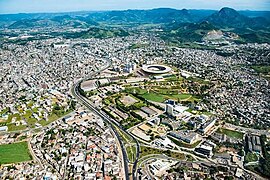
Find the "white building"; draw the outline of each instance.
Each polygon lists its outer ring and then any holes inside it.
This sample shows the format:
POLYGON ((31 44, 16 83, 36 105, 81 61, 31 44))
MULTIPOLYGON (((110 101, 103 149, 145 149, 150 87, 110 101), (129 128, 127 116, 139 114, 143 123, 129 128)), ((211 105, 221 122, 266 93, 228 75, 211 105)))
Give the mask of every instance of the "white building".
POLYGON ((199 130, 204 134, 205 134, 213 127, 214 127, 216 120, 216 119, 213 120, 206 123, 202 126, 201 127, 199 130))
POLYGON ((89 91, 97 89, 96 81, 94 80, 87 80, 89 81, 85 81, 81 83, 81 89, 86 92, 89 91))
POLYGON ((6 126, 2 126, 1 128, 0 126, 0 131, 8 131, 8 127, 6 126))
POLYGON ((192 144, 200 140, 201 139, 199 135, 199 134, 196 133, 191 131, 190 132, 188 131, 176 131, 174 132, 170 132, 169 134, 174 137, 183 141, 187 143, 192 144))
POLYGON ((185 110, 188 110, 189 108, 185 106, 174 105, 170 104, 166 104, 166 113, 176 118, 176 119, 183 118, 187 121, 189 118, 190 117, 193 115, 185 110))

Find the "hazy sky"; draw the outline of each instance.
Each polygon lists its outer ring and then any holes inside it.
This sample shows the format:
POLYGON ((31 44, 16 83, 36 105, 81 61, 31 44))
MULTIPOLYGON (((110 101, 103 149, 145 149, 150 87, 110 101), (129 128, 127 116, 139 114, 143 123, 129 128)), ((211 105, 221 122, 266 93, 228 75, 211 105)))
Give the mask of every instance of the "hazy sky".
POLYGON ((14 13, 37 12, 59 12, 72 11, 95 10, 111 10, 134 9, 146 9, 162 7, 169 7, 179 9, 185 8, 190 9, 219 9, 225 6, 234 8, 240 10, 247 10, 245 9, 254 10, 270 10, 270 0, 0 0, 0 14, 7 13, 14 13))

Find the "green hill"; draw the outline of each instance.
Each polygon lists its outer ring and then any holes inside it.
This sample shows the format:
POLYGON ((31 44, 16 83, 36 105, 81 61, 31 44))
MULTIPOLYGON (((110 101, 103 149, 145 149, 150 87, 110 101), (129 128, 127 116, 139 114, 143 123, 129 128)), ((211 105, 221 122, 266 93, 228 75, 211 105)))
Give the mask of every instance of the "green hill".
POLYGON ((126 31, 121 29, 115 29, 117 28, 111 29, 99 28, 95 27, 91 27, 86 31, 77 32, 73 33, 67 33, 63 35, 67 38, 101 38, 109 38, 118 36, 120 37, 127 36, 130 34, 126 31))
POLYGON ((216 30, 218 29, 211 24, 207 22, 203 22, 201 23, 193 23, 175 24, 168 26, 162 34, 161 37, 166 40, 171 41, 183 43, 188 42, 192 42, 197 41, 197 42, 201 41, 205 34, 207 34, 209 31, 216 30))

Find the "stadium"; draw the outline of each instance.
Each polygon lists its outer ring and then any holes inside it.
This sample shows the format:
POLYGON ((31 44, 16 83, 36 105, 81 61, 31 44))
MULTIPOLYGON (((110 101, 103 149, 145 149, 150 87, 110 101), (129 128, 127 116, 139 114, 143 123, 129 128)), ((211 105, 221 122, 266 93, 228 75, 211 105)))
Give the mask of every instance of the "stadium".
POLYGON ((158 64, 153 64, 151 65, 143 65, 142 70, 147 73, 152 74, 162 74, 167 73, 171 71, 171 68, 167 66, 158 64))

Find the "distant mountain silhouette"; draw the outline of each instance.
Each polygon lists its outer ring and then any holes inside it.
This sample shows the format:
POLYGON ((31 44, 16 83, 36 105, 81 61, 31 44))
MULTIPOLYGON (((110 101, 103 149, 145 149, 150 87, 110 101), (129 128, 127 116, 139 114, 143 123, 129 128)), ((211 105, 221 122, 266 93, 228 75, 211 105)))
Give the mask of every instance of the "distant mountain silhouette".
POLYGON ((73 18, 69 15, 64 15, 60 16, 56 16, 50 19, 53 21, 61 22, 65 20, 74 20, 74 18, 73 18))
POLYGON ((112 22, 129 22, 129 23, 133 22, 138 23, 138 22, 143 23, 169 23, 177 21, 178 22, 194 22, 194 17, 187 9, 179 10, 168 8, 157 8, 159 9, 145 10, 135 10, 115 11, 111 11, 94 13, 90 13, 87 18, 95 21, 112 22))
POLYGON ((235 10, 231 8, 225 7, 219 11, 206 18, 207 21, 218 27, 224 28, 228 27, 229 28, 263 28, 269 26, 269 23, 266 19, 262 17, 254 18, 250 18, 239 13, 235 10))
MULTIPOLYGON (((91 25, 98 25, 99 22, 112 23, 156 23, 154 24, 164 23, 168 24, 173 23, 199 23, 204 21, 208 21, 214 25, 221 28, 264 28, 269 26, 269 22, 263 17, 248 17, 242 14, 231 8, 226 7, 218 11, 196 10, 190 10, 184 9, 180 10, 168 8, 160 8, 148 10, 134 10, 112 11, 91 12, 79 13, 60 13, 52 14, 46 13, 26 14, 22 14, 0 15, 0 21, 2 24, 9 23, 13 23, 17 21, 20 21, 25 24, 25 27, 32 27, 39 26, 43 24, 47 26, 48 24, 59 25, 70 25, 76 27, 91 25), (33 19, 35 19, 36 23, 32 22, 33 19), (46 22, 43 20, 52 21, 50 22, 46 22), (42 20, 42 22, 38 22, 42 20)), ((13 28, 20 28, 23 26, 18 22, 18 27, 16 23, 11 26, 13 28)), ((250 13, 249 14, 253 15, 256 13, 250 13)), ((245 11, 245 15, 249 13, 245 11)))
MULTIPOLYGON (((170 39, 176 39, 182 42, 195 41, 200 41, 202 37, 210 31, 215 30, 221 30, 235 33, 241 37, 243 42, 269 42, 270 25, 268 19, 266 18, 270 13, 269 11, 260 12, 258 11, 240 11, 240 12, 228 7, 223 7, 220 11, 208 10, 190 10, 184 9, 180 10, 168 8, 160 8, 148 10, 134 10, 112 11, 83 12, 61 13, 45 13, 0 15, 0 27, 10 28, 12 29, 44 27, 63 27, 83 28, 85 29, 95 27, 115 27, 115 25, 119 26, 135 28, 141 25, 146 24, 154 25, 163 29, 165 33, 159 33, 164 37, 170 39)), ((104 29, 92 29, 94 33, 88 32, 83 35, 79 35, 79 37, 102 37, 121 36, 125 34, 120 27, 120 31, 115 29, 111 32, 104 29)))

